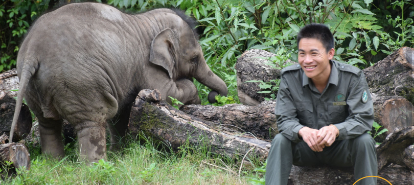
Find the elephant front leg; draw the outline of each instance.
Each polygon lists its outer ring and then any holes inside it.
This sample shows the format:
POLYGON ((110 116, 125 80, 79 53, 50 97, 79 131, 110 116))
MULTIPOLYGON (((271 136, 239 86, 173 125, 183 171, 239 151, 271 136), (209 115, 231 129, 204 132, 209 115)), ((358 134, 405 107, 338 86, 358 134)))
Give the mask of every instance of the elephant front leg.
POLYGON ((76 126, 77 133, 80 152, 80 156, 81 160, 85 161, 88 163, 97 162, 101 159, 106 159, 106 135, 105 128, 104 124, 98 124, 94 122, 86 122, 76 126))
POLYGON ((184 104, 198 104, 202 103, 198 95, 197 89, 193 82, 187 79, 181 79, 176 81, 174 87, 173 87, 167 92, 166 97, 166 101, 171 104, 172 104, 171 99, 168 97, 170 96, 177 99, 178 100, 184 104))

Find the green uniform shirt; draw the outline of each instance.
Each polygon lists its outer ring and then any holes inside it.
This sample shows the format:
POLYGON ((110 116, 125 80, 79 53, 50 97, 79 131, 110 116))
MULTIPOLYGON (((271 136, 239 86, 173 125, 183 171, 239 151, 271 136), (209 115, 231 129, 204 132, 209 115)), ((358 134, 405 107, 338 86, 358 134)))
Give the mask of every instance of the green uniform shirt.
POLYGON ((364 73, 359 69, 350 65, 331 60, 331 72, 328 83, 323 92, 321 93, 317 90, 311 80, 307 77, 299 64, 292 65, 283 69, 277 98, 277 102, 275 111, 277 118, 278 128, 279 132, 292 141, 297 142, 302 141, 298 136, 298 132, 302 127, 306 126, 311 128, 318 129, 328 125, 333 124, 339 129, 339 135, 337 140, 351 139, 371 130, 373 122, 373 104, 365 77, 364 73))

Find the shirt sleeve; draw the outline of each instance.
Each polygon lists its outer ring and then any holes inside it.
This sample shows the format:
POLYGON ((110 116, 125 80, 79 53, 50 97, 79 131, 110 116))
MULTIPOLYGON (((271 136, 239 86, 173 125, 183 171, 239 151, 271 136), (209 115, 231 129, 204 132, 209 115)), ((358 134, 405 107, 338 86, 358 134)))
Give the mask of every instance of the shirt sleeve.
POLYGON ((304 126, 299 123, 299 119, 295 117, 297 117, 296 108, 292 97, 286 82, 286 79, 282 76, 278 92, 277 97, 275 112, 277 119, 278 131, 284 136, 293 142, 297 143, 302 140, 298 136, 299 130, 304 126))
POLYGON ((372 129, 374 119, 374 115, 373 103, 365 77, 364 73, 361 70, 359 77, 356 77, 354 81, 352 81, 350 86, 348 100, 347 98, 347 103, 349 107, 349 115, 344 122, 336 124, 334 125, 338 128, 339 132, 338 140, 342 140, 355 138, 372 129), (364 102, 364 97, 362 96, 367 96, 366 102, 364 102))

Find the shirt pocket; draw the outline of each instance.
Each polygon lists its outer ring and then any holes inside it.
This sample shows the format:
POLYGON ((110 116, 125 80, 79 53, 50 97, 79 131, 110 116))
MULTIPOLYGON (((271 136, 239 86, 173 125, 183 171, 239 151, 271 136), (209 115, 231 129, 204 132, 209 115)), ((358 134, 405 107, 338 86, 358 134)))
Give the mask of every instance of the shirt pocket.
POLYGON ((313 106, 311 102, 309 101, 305 101, 301 102, 296 102, 297 114, 297 118, 298 118, 300 123, 306 125, 311 126, 313 122, 314 118, 313 117, 313 106))
POLYGON ((330 124, 334 124, 344 122, 348 116, 349 115, 348 110, 348 106, 346 105, 331 105, 328 107, 329 119, 330 124))

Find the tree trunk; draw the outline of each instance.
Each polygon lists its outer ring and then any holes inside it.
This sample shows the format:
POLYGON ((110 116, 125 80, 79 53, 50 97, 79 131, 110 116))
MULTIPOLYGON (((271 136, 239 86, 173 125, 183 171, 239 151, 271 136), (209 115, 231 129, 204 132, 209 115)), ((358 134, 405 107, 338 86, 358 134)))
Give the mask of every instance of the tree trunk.
POLYGON ((8 140, 8 136, 4 134, 0 137, 0 164, 2 165, 2 169, 14 170, 18 168, 24 168, 27 170, 31 169, 30 168, 30 156, 27 149, 24 145, 25 144, 17 143, 6 143, 8 140))
MULTIPOLYGON (((4 133, 9 134, 14 114, 16 103, 15 99, 11 97, 5 92, 1 90, 0 91, 0 134, 4 133)), ((14 141, 18 141, 24 139, 28 134, 29 133, 32 126, 32 120, 31 113, 28 107, 24 103, 21 109, 19 117, 14 132, 14 141)))
POLYGON ((277 128, 276 117, 274 113, 274 110, 276 103, 275 101, 265 101, 260 104, 256 106, 248 106, 237 104, 231 104, 219 107, 209 105, 205 106, 199 105, 189 105, 183 106, 180 110, 188 114, 196 117, 202 120, 205 120, 213 122, 217 125, 219 125, 221 129, 233 132, 238 132, 250 134, 262 140, 271 141, 275 136, 278 132, 277 128))
MULTIPOLYGON (((248 153, 248 156, 257 156, 264 159, 267 155, 270 143, 255 138, 248 134, 244 134, 239 132, 233 132, 223 129, 219 124, 208 121, 203 121, 193 116, 184 113, 174 108, 164 101, 158 101, 161 99, 150 100, 147 94, 154 94, 154 91, 150 93, 144 94, 142 90, 136 99, 131 111, 129 126, 130 133, 134 135, 139 134, 141 130, 145 135, 169 145, 175 150, 179 147, 186 144, 208 149, 217 154, 229 156, 229 157, 242 156, 248 153)), ((155 97, 161 97, 159 94, 155 97)))

